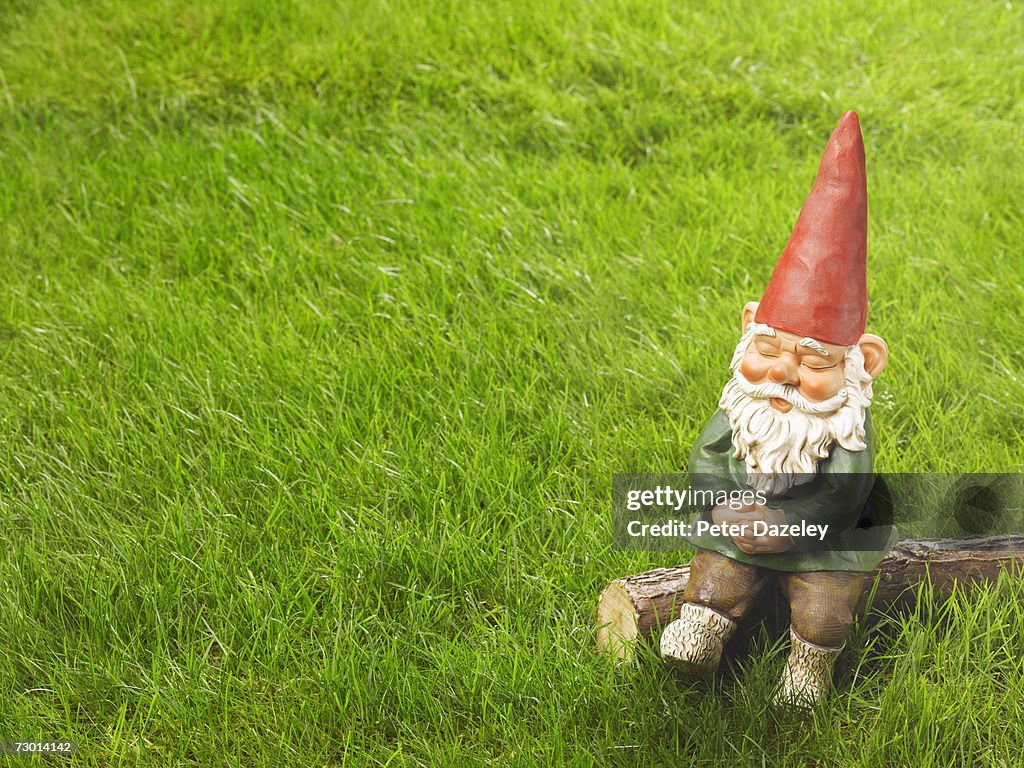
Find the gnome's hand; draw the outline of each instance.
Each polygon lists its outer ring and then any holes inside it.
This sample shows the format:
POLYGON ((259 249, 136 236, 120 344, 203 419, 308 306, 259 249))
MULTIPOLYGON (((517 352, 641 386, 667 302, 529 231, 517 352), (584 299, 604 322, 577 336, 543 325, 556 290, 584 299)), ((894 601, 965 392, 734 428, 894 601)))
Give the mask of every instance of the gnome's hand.
POLYGON ((711 519, 716 525, 729 526, 734 529, 744 531, 745 535, 730 535, 730 537, 742 551, 752 554, 747 548, 749 541, 753 540, 752 531, 752 526, 755 521, 761 519, 754 505, 745 505, 737 509, 724 504, 715 506, 711 511, 711 519))
POLYGON ((716 506, 711 513, 712 520, 717 524, 726 524, 742 526, 743 534, 729 536, 740 550, 749 555, 760 554, 772 554, 786 552, 793 548, 793 542, 789 535, 784 536, 754 535, 754 522, 763 522, 770 526, 786 525, 786 519, 783 511, 758 504, 746 506, 738 510, 722 505, 716 506))
MULTIPOLYGON (((789 551, 794 545, 790 535, 765 535, 757 536, 753 535, 753 526, 748 526, 745 530, 745 535, 733 537, 734 544, 748 555, 761 554, 774 554, 789 551)), ((744 517, 746 522, 762 521, 769 526, 782 526, 787 524, 785 514, 780 510, 759 504, 755 504, 751 512, 746 513, 744 517)))

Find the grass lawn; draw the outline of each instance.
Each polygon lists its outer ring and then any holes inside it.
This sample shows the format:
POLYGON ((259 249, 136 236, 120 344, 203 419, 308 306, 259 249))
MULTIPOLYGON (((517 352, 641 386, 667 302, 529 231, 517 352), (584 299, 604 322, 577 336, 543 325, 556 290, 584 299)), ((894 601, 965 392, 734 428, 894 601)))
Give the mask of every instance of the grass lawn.
POLYGON ((681 559, 677 553, 621 553, 611 548, 611 474, 678 471, 724 385, 744 302, 759 297, 813 179, 824 143, 844 109, 860 111, 870 180, 869 329, 889 341, 892 361, 874 389, 881 470, 916 472, 1024 470, 1024 159, 1024 15, 1020 3, 815 2, 714 3, 715 11, 655 0, 435 2, 0 0, 0 739, 75 739, 78 765, 765 765, 1016 766, 1024 749, 1024 588, 1011 582, 855 638, 841 661, 837 695, 809 724, 772 713, 767 704, 786 652, 771 643, 709 689, 680 682, 653 657, 623 671, 593 652, 593 607, 607 580, 681 559))

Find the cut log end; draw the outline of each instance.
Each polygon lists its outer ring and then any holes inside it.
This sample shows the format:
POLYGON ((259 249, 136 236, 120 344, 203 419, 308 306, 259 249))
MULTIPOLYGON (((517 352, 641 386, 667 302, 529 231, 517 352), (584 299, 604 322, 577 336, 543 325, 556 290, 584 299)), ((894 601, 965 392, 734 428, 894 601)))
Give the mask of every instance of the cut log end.
POLYGON ((609 584, 600 596, 595 617, 597 625, 597 644, 599 649, 609 652, 619 660, 628 663, 633 661, 634 655, 639 633, 639 615, 627 589, 621 582, 616 581, 609 584))

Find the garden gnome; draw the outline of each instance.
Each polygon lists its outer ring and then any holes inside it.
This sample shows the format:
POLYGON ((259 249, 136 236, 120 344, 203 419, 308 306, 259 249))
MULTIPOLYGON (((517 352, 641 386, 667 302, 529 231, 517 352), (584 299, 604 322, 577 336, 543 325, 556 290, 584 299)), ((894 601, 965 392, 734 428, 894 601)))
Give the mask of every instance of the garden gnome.
POLYGON ((866 277, 867 200, 864 149, 857 114, 846 112, 830 138, 815 181, 760 302, 750 302, 742 309, 742 336, 731 361, 732 376, 690 455, 690 477, 709 477, 722 486, 757 490, 766 501, 736 510, 722 505, 704 510, 702 518, 731 533, 691 538, 698 548, 692 563, 680 617, 664 629, 660 652, 667 663, 691 675, 705 676, 717 669, 724 646, 750 608, 770 590, 780 590, 791 607, 790 652, 775 703, 806 708, 828 697, 834 662, 844 646, 866 578, 892 545, 896 532, 890 527, 865 528, 863 517, 873 482, 874 437, 869 412, 873 379, 885 368, 889 351, 881 338, 864 333, 868 308, 866 277), (789 533, 802 523, 828 525, 827 545, 813 547, 789 533))

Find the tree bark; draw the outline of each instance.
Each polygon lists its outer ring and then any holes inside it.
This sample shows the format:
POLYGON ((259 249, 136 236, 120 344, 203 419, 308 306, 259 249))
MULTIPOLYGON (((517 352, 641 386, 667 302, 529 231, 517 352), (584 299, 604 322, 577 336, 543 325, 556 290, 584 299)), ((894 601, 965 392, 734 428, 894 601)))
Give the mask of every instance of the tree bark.
MULTIPOLYGON (((1001 571, 1019 572, 1024 565, 1024 533, 1003 536, 942 540, 907 540, 896 545, 875 571, 875 579, 869 582, 860 602, 861 615, 870 616, 912 609, 916 606, 919 592, 915 587, 930 582, 934 599, 939 602, 947 600, 957 583, 965 586, 994 582, 1001 571)), ((612 581, 599 597, 596 613, 598 647, 627 662, 634 660, 638 642, 649 638, 679 615, 683 592, 689 577, 689 565, 658 569, 612 581)), ((784 600, 768 601, 759 615, 751 617, 748 624, 768 618, 784 619, 789 610, 784 600)))

